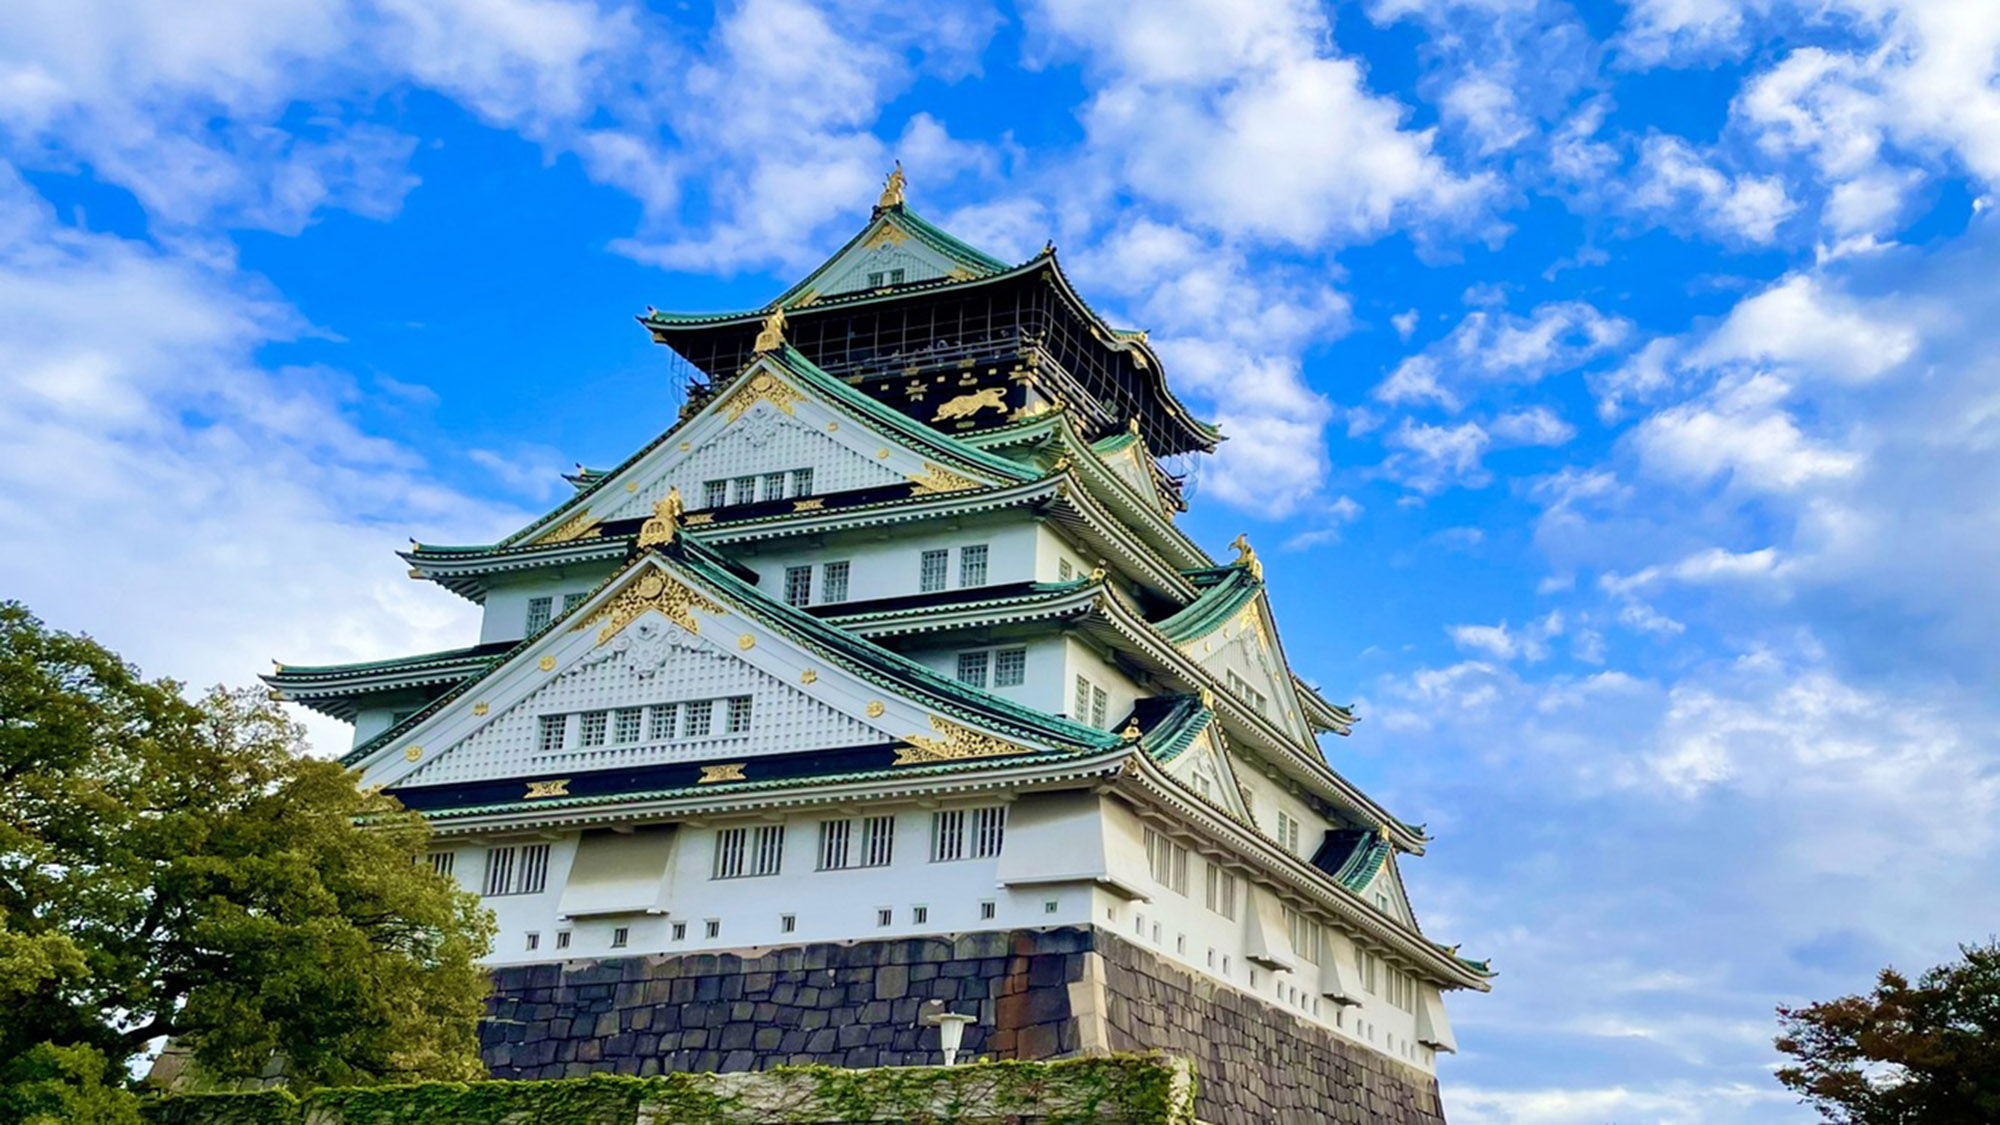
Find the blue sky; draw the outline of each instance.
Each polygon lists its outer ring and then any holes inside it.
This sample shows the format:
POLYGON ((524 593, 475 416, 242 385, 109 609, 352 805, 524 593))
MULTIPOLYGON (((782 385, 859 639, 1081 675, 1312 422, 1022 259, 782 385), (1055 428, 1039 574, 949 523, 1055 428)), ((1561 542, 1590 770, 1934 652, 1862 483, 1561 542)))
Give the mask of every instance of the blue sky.
POLYGON ((900 157, 919 211, 1007 258, 1053 241, 1094 303, 1153 335, 1180 390, 1232 438, 1202 471, 1189 530, 1213 551, 1244 530, 1264 554, 1294 663, 1366 720, 1330 758, 1439 840, 1408 872, 1427 929, 1499 965, 1496 991, 1454 1004, 1463 1049, 1442 1071, 1455 1123, 1805 1121, 1770 1078, 1773 1005, 1860 989, 1884 962, 1918 969, 1990 934, 2000 910, 2000 714, 2000 515, 2000 248, 1989 196, 2000 170, 2000 7, 1982 0, 1385 0, 1336 6, 1254 1, 635 4, 565 0, 257 0, 190 18, 128 0, 24 0, 0 12, 0 587, 63 627, 89 630, 161 675, 245 683, 271 659, 334 661, 454 645, 472 635, 471 607, 402 577, 400 543, 489 540, 559 497, 562 468, 613 463, 672 421, 668 359, 629 319, 644 310, 758 305, 865 222, 883 172, 900 157))

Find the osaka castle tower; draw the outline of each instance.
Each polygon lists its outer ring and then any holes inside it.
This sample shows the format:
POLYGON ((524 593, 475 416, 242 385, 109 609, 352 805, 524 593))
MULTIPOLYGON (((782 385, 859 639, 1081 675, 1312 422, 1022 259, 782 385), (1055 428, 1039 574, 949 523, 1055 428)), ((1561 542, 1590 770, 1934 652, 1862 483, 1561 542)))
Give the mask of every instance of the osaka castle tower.
POLYGON ((1455 1046, 1442 994, 1489 988, 1490 970, 1421 932, 1400 872, 1429 841, 1331 767, 1319 741, 1355 722, 1290 667, 1257 554, 1242 536, 1216 556, 1179 529, 1185 469, 1224 439, 1176 398, 1146 333, 1112 327, 1073 288, 1053 248, 1013 265, 963 243, 906 207, 899 168, 859 232, 822 265, 759 309, 696 314, 648 311, 639 324, 694 371, 678 418, 616 467, 578 470, 562 503, 496 544, 412 546, 408 572, 484 609, 476 644, 361 664, 280 667, 266 678, 276 695, 355 725, 347 765, 430 820, 436 868, 482 896, 498 920, 484 1057, 500 1077, 752 1069, 793 1061, 861 1066, 937 1063, 940 1013, 966 1015, 965 1052, 1003 1059, 1156 1048, 1196 1060, 1205 1120, 1439 1120, 1434 1061, 1455 1046))

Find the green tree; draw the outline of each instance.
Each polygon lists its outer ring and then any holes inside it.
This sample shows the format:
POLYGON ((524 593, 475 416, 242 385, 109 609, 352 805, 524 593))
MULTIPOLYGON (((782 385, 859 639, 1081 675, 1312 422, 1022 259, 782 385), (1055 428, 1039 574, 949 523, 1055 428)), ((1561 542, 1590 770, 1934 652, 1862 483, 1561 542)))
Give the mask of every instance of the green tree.
POLYGON ((1826 1120, 1847 1125, 1987 1125, 2000 1120, 2000 941, 1961 948, 1963 959, 1930 969, 1914 984, 1893 969, 1883 969, 1871 994, 1844 997, 1799 1008, 1778 1008, 1783 1032, 1776 1041, 1777 1049, 1798 1061, 1777 1071, 1778 1080, 1820 1111, 1826 1120))
MULTIPOLYGON (((0 1060, 22 1060, 47 1099, 87 1079, 95 1056, 115 1084, 146 1045, 167 1036, 191 1051, 204 1076, 225 1080, 257 1074, 274 1055, 302 1085, 478 1076, 476 1030, 488 984, 476 960, 491 946, 491 916, 425 861, 429 831, 422 819, 382 794, 362 791, 339 765, 305 756, 302 730, 259 693, 216 691, 191 701, 172 680, 149 681, 93 639, 50 630, 18 603, 0 603, 0 1060)), ((33 1119, 28 1111, 0 1100, 0 1121, 33 1119)))

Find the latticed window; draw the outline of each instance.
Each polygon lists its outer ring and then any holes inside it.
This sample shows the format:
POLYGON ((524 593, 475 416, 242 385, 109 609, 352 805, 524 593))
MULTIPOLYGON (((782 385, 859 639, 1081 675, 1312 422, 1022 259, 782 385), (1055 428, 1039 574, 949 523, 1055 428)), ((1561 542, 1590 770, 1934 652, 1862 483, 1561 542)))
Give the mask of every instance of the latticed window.
POLYGON ((689 737, 705 737, 711 733, 713 708, 713 701, 696 701, 685 704, 686 720, 684 734, 689 737))
POLYGON ((1020 686, 1024 683, 1026 652, 1025 648, 999 649, 994 655, 993 682, 996 687, 1020 686))
POLYGON ((608 722, 608 713, 604 711, 586 712, 580 716, 580 745, 585 746, 603 746, 606 741, 608 722))
POLYGON ((961 682, 977 687, 985 687, 987 683, 990 658, 986 651, 960 652, 957 657, 957 679, 961 682))
POLYGON ((1091 698, 1090 725, 1101 728, 1107 724, 1108 695, 1104 689, 1093 685, 1091 698))
POLYGON ((566 593, 562 595, 562 610, 565 614, 588 597, 588 591, 566 593))
POLYGON ((528 601, 526 624, 526 633, 533 634, 547 627, 552 619, 553 596, 530 597, 528 601))
POLYGON ((936 810, 932 815, 932 837, 931 862, 940 862, 964 859, 964 830, 965 810, 936 810))
POLYGON ((557 752, 563 749, 566 734, 567 716, 558 714, 539 716, 538 743, 538 750, 543 753, 557 752))
POLYGON ((794 606, 807 606, 811 600, 811 593, 813 568, 809 565, 789 566, 785 569, 784 587, 784 597, 786 604, 794 606))
POLYGON ((999 855, 1002 849, 1006 816, 1006 806, 991 806, 972 809, 972 830, 971 853, 973 858, 989 858, 999 855))
POLYGON ((1059 560, 1058 574, 1059 580, 1064 582, 1071 581, 1074 577, 1074 569, 1071 563, 1068 559, 1064 558, 1059 560))
POLYGON ((665 740, 673 738, 676 715, 676 706, 670 703, 654 705, 648 708, 648 724, 647 739, 652 740, 665 740))
POLYGON ((850 563, 846 561, 824 563, 821 598, 824 603, 841 603, 848 600, 850 563))
POLYGON ((972 587, 984 585, 987 580, 989 549, 987 545, 974 545, 961 548, 960 555, 960 587, 972 587))
POLYGON ((1089 722, 1092 685, 1086 676, 1078 675, 1075 680, 1075 693, 1073 718, 1080 723, 1089 722))
POLYGON ((758 478, 754 475, 735 478, 732 483, 731 498, 731 504, 747 504, 755 502, 758 478))
POLYGON ((1207 909, 1229 919, 1236 919, 1236 900, 1237 880, 1235 876, 1210 862, 1206 871, 1206 893, 1205 898, 1207 909))
POLYGON ((748 732, 751 724, 752 706, 752 696, 731 697, 727 700, 726 733, 737 734, 748 732))
POLYGON ((1189 851, 1185 846, 1176 843, 1149 827, 1143 835, 1150 868, 1155 881, 1181 895, 1187 895, 1188 883, 1189 851))
POLYGON ((791 474, 791 492, 794 497, 803 497, 811 495, 813 491, 814 475, 814 470, 808 467, 793 470, 791 474))
POLYGON ((785 499, 788 473, 781 471, 764 474, 762 499, 767 501, 785 499))
POLYGON ((541 893, 545 888, 550 847, 546 844, 495 847, 488 850, 486 872, 483 889, 485 896, 495 896, 541 893))
POLYGON ((728 480, 711 480, 704 482, 703 489, 704 506, 712 508, 723 506, 727 503, 728 487, 728 480))
POLYGON ((1287 906, 1283 908, 1289 942, 1299 957, 1312 964, 1320 964, 1319 939, 1319 925, 1308 916, 1287 906))
POLYGON ((636 708, 626 708, 616 712, 614 737, 617 744, 628 745, 640 741, 643 710, 636 708))
POLYGON ((849 866, 850 848, 853 822, 846 820, 830 820, 819 823, 818 866, 819 870, 839 870, 849 866))
POLYGON ((936 592, 946 589, 949 554, 949 550, 927 550, 922 553, 920 573, 920 592, 936 592))
POLYGON ((1299 853, 1300 845, 1300 822, 1292 817, 1286 812, 1281 810, 1276 813, 1277 841, 1285 848, 1295 854, 1299 853))

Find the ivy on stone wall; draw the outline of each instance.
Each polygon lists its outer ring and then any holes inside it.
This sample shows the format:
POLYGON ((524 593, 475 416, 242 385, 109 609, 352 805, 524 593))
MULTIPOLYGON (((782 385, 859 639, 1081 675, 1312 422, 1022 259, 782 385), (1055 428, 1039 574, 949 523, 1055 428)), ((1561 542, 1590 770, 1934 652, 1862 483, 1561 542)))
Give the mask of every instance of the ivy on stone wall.
POLYGON ((917 1125, 967 1125, 1012 1117, 1032 1118, 1053 1125, 1111 1122, 1127 1125, 1193 1125, 1192 1065, 1161 1055, 1122 1055, 1043 1062, 978 1063, 954 1068, 920 1067, 850 1070, 828 1067, 784 1067, 765 1072, 669 1075, 641 1078, 599 1075, 578 1079, 514 1082, 439 1083, 317 1090, 300 1098, 282 1090, 173 1096, 149 1104, 146 1114, 153 1125, 484 1125, 503 1120, 512 1125, 816 1125, 832 1123, 907 1122, 917 1125))

